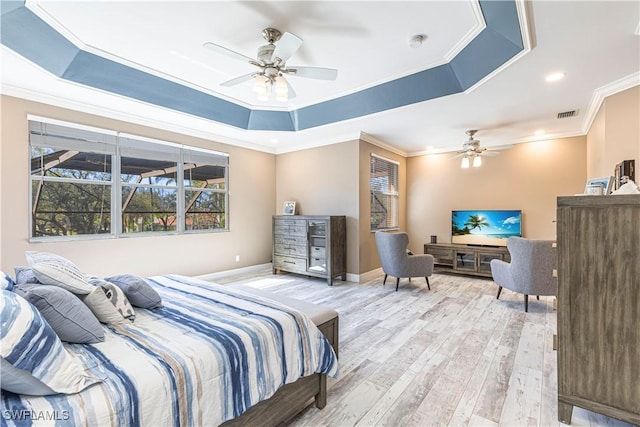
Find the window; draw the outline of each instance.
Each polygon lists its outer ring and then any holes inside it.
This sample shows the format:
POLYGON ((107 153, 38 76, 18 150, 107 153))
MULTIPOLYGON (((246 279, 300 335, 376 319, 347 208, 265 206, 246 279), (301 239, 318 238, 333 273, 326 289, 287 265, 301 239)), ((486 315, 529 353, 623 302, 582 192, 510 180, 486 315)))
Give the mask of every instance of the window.
POLYGON ((398 228, 398 163, 375 155, 371 153, 370 166, 371 220, 371 231, 398 228))
POLYGON ((36 239, 66 236, 89 236, 99 234, 114 237, 144 233, 176 233, 227 230, 228 182, 228 154, 112 132, 59 123, 30 120, 31 182, 31 237, 36 239))

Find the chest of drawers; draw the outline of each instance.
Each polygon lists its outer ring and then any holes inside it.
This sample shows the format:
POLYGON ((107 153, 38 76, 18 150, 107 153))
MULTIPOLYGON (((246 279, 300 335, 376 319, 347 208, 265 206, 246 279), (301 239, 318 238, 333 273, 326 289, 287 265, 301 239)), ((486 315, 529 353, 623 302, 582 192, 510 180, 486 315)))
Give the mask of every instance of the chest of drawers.
POLYGON ((273 216, 273 268, 274 274, 283 271, 324 278, 332 285, 333 278, 340 276, 342 280, 346 280, 346 216, 314 216, 292 215, 273 216))

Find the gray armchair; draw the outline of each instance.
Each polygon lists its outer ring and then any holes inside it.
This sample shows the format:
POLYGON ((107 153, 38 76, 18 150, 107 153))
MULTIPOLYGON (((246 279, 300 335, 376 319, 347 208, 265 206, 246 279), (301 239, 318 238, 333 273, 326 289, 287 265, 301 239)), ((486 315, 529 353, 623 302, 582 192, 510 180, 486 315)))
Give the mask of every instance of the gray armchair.
POLYGON ((556 267, 556 249, 553 245, 554 241, 548 240, 533 240, 511 236, 506 243, 511 256, 511 262, 509 263, 499 260, 491 260, 490 266, 494 281, 499 287, 496 299, 498 299, 503 288, 524 294, 525 312, 528 311, 528 295, 545 296, 557 296, 557 277, 553 277, 553 271, 556 267))
POLYGON ((434 263, 434 257, 428 254, 410 255, 407 251, 407 246, 409 241, 407 233, 403 232, 391 232, 377 231, 375 235, 377 249, 382 265, 382 269, 385 274, 383 285, 385 284, 388 275, 396 277, 396 290, 397 292, 400 278, 425 277, 429 291, 430 286, 428 277, 432 275, 434 263))

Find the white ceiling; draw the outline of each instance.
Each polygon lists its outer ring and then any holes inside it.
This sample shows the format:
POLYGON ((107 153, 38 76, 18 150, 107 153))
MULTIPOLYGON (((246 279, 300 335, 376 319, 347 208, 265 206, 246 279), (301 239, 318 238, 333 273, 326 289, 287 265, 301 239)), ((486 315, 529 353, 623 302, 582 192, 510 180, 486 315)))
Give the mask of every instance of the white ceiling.
MULTIPOLYGON (((477 1, 295 1, 263 2, 210 1, 44 1, 27 3, 27 7, 83 49, 254 109, 293 110, 357 91, 447 62, 485 27, 477 1), (339 69, 337 81, 318 81, 293 76, 288 78, 298 95, 288 103, 256 101, 249 82, 230 88, 219 87, 219 83, 255 70, 252 66, 203 48, 203 43, 212 42, 254 58, 257 47, 266 43, 259 33, 268 26, 296 34, 305 42, 286 65, 315 66, 339 69), (421 48, 411 48, 408 40, 418 33, 427 37, 421 48)), ((602 97, 640 83, 640 1, 537 1, 517 4, 531 49, 468 91, 354 119, 295 132, 249 131, 164 109, 71 83, 55 77, 2 46, 2 93, 19 96, 276 153, 357 138, 361 132, 405 155, 458 150, 466 138, 465 129, 480 129, 477 138, 487 147, 535 140, 585 134, 602 97), (557 71, 565 72, 566 78, 554 83, 545 83, 545 75, 557 71), (578 109, 577 117, 559 120, 556 113, 578 109), (533 134, 544 130, 543 136, 533 134)))

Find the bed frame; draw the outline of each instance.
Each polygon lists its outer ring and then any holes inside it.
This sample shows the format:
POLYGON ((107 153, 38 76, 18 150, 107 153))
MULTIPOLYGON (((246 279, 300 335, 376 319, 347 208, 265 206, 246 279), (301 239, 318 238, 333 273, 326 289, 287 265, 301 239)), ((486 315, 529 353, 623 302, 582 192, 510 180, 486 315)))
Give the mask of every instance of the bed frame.
MULTIPOLYGON (((281 387, 272 397, 257 404, 238 417, 223 423, 222 426, 273 426, 280 425, 290 420, 312 403, 312 398, 317 408, 321 409, 326 406, 327 394, 326 388, 327 384, 326 375, 322 374, 313 374, 313 375, 301 378, 295 382, 281 387)), ((330 342, 337 356, 338 352, 338 316, 335 317, 317 326, 330 342)))

